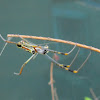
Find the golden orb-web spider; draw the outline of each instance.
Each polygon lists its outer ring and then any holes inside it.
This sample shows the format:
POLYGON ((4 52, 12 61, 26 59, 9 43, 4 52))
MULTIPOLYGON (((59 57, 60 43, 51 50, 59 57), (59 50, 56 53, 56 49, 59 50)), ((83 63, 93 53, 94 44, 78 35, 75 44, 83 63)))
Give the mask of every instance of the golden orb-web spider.
POLYGON ((75 48, 77 44, 76 42, 76 44, 72 49, 72 50, 67 53, 60 52, 52 50, 49 49, 47 45, 44 46, 38 45, 31 43, 25 39, 21 37, 20 37, 22 40, 16 43, 16 42, 9 41, 9 40, 10 39, 6 40, 1 36, 1 33, 0 35, 1 39, 5 42, 6 42, 6 43, 0 54, 0 57, 4 49, 7 44, 7 43, 11 43, 15 44, 18 48, 25 49, 23 50, 27 51, 33 55, 25 62, 24 63, 21 68, 19 72, 20 73, 16 73, 14 72, 15 75, 21 75, 22 72, 24 67, 25 67, 25 66, 32 58, 35 59, 35 57, 39 54, 45 55, 46 57, 54 63, 61 68, 62 68, 69 71, 74 73, 78 73, 78 72, 83 66, 88 59, 91 54, 91 51, 88 56, 81 66, 76 70, 71 70, 70 67, 76 58, 78 54, 80 49, 77 51, 76 55, 72 61, 70 65, 66 65, 62 64, 59 63, 48 55, 49 52, 55 53, 63 55, 67 55, 71 53, 75 48))

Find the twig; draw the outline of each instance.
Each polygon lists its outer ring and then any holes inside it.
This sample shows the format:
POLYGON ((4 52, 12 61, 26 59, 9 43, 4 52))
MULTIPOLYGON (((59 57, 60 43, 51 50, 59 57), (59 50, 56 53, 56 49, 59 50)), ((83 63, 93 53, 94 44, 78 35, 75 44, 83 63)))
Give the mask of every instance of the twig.
POLYGON ((94 99, 94 100, 98 100, 98 99, 95 94, 92 88, 90 88, 90 91, 94 99))
MULTIPOLYGON (((51 90, 52 100, 59 100, 56 90, 56 89, 53 84, 55 81, 53 79, 53 62, 51 62, 50 71, 50 80, 49 85, 51 86, 51 90)), ((56 54, 54 54, 53 59, 57 60, 55 61, 59 60, 59 58, 56 54)))
POLYGON ((56 100, 59 100, 58 95, 56 90, 58 89, 54 88, 54 93, 56 100))
MULTIPOLYGON (((53 76, 53 62, 51 62, 50 73, 50 80, 49 84, 51 87, 52 100, 54 100, 54 92, 53 81, 54 83, 53 76)), ((54 57, 53 56, 53 58, 54 58, 54 57)))
POLYGON ((56 39, 48 37, 42 37, 34 36, 22 35, 8 34, 7 37, 16 37, 29 38, 34 39, 45 40, 57 42, 68 44, 73 45, 75 45, 82 48, 89 49, 93 51, 98 52, 100 53, 100 49, 90 46, 85 45, 83 44, 77 43, 70 41, 63 40, 59 39, 56 39))

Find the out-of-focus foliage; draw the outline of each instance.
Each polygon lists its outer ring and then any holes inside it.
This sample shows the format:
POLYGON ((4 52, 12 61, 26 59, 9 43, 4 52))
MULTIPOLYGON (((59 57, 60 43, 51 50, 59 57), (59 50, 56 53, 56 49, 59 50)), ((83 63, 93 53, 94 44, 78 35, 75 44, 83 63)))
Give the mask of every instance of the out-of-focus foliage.
POLYGON ((93 100, 91 98, 87 97, 85 97, 84 100, 93 100))

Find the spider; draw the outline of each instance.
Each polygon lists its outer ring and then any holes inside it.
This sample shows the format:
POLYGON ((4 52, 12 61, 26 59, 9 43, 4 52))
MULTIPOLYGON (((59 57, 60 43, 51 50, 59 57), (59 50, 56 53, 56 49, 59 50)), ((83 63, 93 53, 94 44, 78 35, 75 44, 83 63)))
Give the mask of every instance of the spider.
MULTIPOLYGON (((1 40, 2 39, 5 43, 6 41, 6 43, 3 49, 2 50, 0 56, 2 53, 2 52, 7 44, 8 43, 12 43, 16 45, 17 47, 22 49, 32 54, 30 58, 26 61, 24 63, 21 67, 19 73, 16 73, 14 72, 15 75, 21 75, 24 67, 25 67, 25 66, 32 58, 35 59, 38 54, 44 55, 45 56, 54 63, 61 68, 62 68, 69 71, 74 73, 78 73, 79 69, 77 70, 72 70, 70 69, 71 63, 70 65, 66 65, 62 64, 59 63, 48 55, 49 52, 54 53, 60 54, 63 55, 69 55, 75 48, 77 44, 67 53, 60 52, 49 49, 49 47, 47 45, 43 46, 32 43, 31 43, 27 40, 21 37, 20 36, 21 40, 22 41, 16 42, 18 43, 7 40, 5 40, 1 35, 0 33, 1 40)), ((77 55, 77 53, 73 60, 72 63, 74 61, 77 55)), ((89 55, 86 60, 88 59, 90 55, 89 55)), ((81 67, 84 65, 80 66, 81 67)))

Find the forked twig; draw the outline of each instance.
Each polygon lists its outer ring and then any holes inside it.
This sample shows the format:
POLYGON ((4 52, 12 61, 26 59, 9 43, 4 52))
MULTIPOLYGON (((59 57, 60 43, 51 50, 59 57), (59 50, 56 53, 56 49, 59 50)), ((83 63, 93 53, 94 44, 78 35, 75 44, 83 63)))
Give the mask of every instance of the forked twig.
POLYGON ((92 50, 92 51, 99 52, 100 54, 100 49, 90 46, 88 46, 83 44, 77 43, 70 41, 63 40, 59 39, 56 39, 48 37, 43 37, 33 36, 23 35, 9 34, 8 33, 7 37, 17 37, 28 38, 41 40, 45 40, 57 42, 62 43, 73 45, 77 45, 75 46, 79 47, 92 50))

